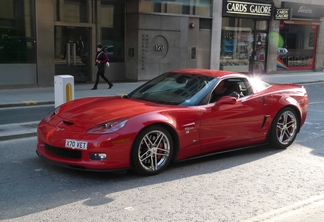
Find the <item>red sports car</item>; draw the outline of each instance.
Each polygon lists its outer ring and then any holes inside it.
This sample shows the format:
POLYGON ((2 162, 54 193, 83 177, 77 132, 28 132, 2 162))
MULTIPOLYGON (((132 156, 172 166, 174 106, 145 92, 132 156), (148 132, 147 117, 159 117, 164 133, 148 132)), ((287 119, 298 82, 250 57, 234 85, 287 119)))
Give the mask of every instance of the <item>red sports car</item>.
POLYGON ((274 148, 285 148, 292 144, 297 134, 305 121, 308 109, 308 98, 306 90, 303 86, 292 84, 269 84, 246 75, 233 72, 202 69, 182 69, 165 73, 147 82, 127 95, 121 96, 106 96, 77 99, 62 105, 50 113, 39 123, 37 135, 38 137, 37 154, 57 164, 75 169, 106 171, 125 169, 131 169, 141 174, 148 175, 156 174, 164 170, 171 161, 176 161, 263 144, 270 144, 274 148))

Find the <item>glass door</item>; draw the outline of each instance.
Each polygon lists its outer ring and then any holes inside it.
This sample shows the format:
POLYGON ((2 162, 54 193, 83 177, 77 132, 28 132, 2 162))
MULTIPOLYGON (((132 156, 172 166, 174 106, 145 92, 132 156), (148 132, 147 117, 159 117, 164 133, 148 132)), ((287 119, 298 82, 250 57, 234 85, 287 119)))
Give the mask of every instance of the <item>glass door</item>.
POLYGON ((91 74, 90 67, 91 63, 90 48, 90 40, 91 28, 87 27, 55 26, 55 75, 70 75, 74 76, 75 82, 85 82, 90 81, 91 74))
POLYGON ((250 67, 249 72, 252 73, 257 74, 261 74, 266 73, 266 59, 268 43, 268 21, 266 20, 255 20, 254 26, 255 24, 253 35, 253 41, 251 41, 252 46, 251 47, 253 50, 250 59, 250 67))
POLYGON ((252 64, 253 70, 250 71, 253 73, 265 73, 266 71, 266 65, 265 60, 266 56, 267 38, 267 33, 265 32, 256 32, 254 39, 255 39, 254 44, 254 54, 252 60, 253 58, 253 66, 252 64))
POLYGON ((261 20, 242 18, 229 18, 223 17, 222 35, 221 44, 220 69, 238 72, 249 73, 265 73, 266 71, 267 40, 268 26, 268 20, 261 20))

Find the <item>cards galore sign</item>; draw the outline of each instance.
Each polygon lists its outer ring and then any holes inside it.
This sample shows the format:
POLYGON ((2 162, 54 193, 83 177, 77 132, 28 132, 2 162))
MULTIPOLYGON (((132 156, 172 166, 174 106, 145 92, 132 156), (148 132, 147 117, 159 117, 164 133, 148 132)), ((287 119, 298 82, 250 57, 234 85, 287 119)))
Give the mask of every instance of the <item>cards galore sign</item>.
POLYGON ((259 3, 253 2, 246 2, 230 0, 224 0, 224 6, 223 15, 235 15, 239 14, 243 15, 256 16, 271 17, 272 15, 272 8, 273 8, 272 4, 259 3))
POLYGON ((276 10, 275 8, 274 19, 277 20, 290 20, 291 18, 291 8, 277 8, 276 10))

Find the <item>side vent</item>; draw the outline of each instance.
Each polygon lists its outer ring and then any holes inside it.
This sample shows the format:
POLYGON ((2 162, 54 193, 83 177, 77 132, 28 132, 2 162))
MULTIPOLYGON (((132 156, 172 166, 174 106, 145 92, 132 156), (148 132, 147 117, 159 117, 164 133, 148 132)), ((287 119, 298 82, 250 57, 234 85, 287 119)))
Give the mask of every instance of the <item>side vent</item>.
POLYGON ((264 116, 263 122, 261 128, 261 130, 264 126, 267 120, 267 116, 264 116))
POLYGON ((261 129, 265 127, 265 125, 267 122, 267 121, 270 117, 270 115, 265 115, 262 123, 261 129))

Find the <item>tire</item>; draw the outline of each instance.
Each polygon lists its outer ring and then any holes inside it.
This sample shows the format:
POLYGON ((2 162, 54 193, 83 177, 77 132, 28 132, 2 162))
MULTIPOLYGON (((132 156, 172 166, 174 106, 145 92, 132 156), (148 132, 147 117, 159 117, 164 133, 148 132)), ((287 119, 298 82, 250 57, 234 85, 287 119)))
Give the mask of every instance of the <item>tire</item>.
POLYGON ((270 144, 274 147, 278 149, 284 149, 291 145, 294 141, 298 132, 298 128, 300 124, 296 112, 291 108, 287 107, 279 111, 277 115, 275 117, 272 124, 270 135, 270 144))
POLYGON ((156 125, 157 126, 151 126, 145 129, 139 133, 135 140, 133 145, 131 154, 132 166, 133 170, 138 173, 144 175, 154 175, 159 173, 165 169, 171 161, 173 153, 173 142, 172 138, 170 134, 164 127, 156 125))

